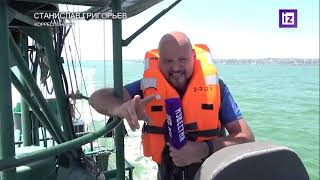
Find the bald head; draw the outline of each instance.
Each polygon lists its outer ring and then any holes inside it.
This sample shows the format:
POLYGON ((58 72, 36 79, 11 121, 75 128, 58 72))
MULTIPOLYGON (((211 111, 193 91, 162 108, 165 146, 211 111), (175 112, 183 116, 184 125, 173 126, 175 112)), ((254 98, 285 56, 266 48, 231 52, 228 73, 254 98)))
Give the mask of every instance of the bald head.
POLYGON ((175 45, 180 47, 184 47, 190 49, 191 51, 192 47, 192 44, 191 46, 190 39, 182 32, 175 31, 164 35, 161 39, 159 43, 158 49, 161 55, 161 51, 162 47, 169 46, 167 45, 171 46, 175 45))
POLYGON ((180 32, 172 32, 164 35, 160 40, 158 50, 159 50, 160 60, 159 66, 162 73, 169 83, 181 94, 183 94, 187 86, 192 74, 194 65, 194 60, 192 50, 192 46, 188 37, 184 33, 180 32))

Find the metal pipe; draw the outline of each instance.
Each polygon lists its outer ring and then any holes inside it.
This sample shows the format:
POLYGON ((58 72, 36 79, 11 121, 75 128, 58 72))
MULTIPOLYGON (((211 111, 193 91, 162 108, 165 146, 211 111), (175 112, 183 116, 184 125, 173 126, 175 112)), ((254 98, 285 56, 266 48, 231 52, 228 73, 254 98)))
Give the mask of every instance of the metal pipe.
MULTIPOLYGON (((68 99, 65 95, 59 70, 57 62, 56 56, 52 42, 53 42, 52 36, 52 32, 51 28, 43 28, 36 30, 33 28, 20 28, 23 32, 27 34, 34 39, 45 48, 48 60, 48 64, 50 69, 50 73, 52 78, 53 86, 55 93, 57 101, 58 110, 63 128, 63 132, 59 129, 60 132, 56 134, 59 135, 64 136, 65 140, 69 140, 74 138, 73 125, 72 126, 71 115, 67 113, 70 112, 66 110, 69 109, 69 103, 68 99)), ((41 97, 39 103, 37 99, 37 102, 42 108, 47 109, 47 107, 42 107, 47 104, 42 102, 41 97)), ((51 120, 53 118, 47 117, 52 115, 46 113, 47 110, 44 110, 45 114, 50 123, 55 122, 51 120)), ((54 126, 51 127, 55 129, 54 126)), ((39 87, 34 87, 37 88, 39 87)))
POLYGON ((16 157, 12 157, 0 160, 0 171, 1 171, 28 164, 37 161, 48 158, 48 157, 53 156, 72 150, 97 139, 110 131, 118 125, 119 125, 120 121, 119 120, 115 120, 96 131, 78 138, 60 144, 46 149, 34 152, 21 155, 16 157))
MULTIPOLYGON (((46 129, 47 128, 43 127, 41 128, 43 143, 44 147, 47 147, 47 140, 51 140, 47 138, 46 129)), ((41 140, 42 139, 38 140, 41 141, 41 140)))
MULTIPOLYGON (((123 98, 123 81, 122 76, 123 78, 122 67, 122 23, 121 19, 113 19, 112 21, 113 37, 113 65, 114 83, 115 95, 121 99, 123 98)), ((116 156, 117 179, 125 179, 125 170, 124 147, 124 125, 122 120, 120 124, 115 130, 115 134, 116 156)), ((119 0, 112 0, 112 12, 116 13, 121 11, 121 1, 119 0)), ((120 120, 117 116, 115 119, 120 120)))
POLYGON ((11 19, 14 18, 27 24, 31 26, 35 26, 35 25, 40 22, 34 19, 29 16, 27 16, 12 8, 9 8, 9 12, 11 16, 10 20, 11 19))
POLYGON ((38 106, 33 100, 30 94, 23 86, 19 80, 12 71, 11 73, 11 79, 12 83, 19 92, 24 99, 27 104, 28 104, 42 124, 49 132, 55 141, 59 142, 59 139, 55 132, 46 118, 41 111, 38 106))
POLYGON ((30 118, 31 114, 29 110, 29 107, 23 98, 21 98, 21 124, 22 136, 23 146, 28 146, 32 145, 32 137, 30 131, 31 133, 32 126, 32 122, 30 118))
MULTIPOLYGON (((22 132, 23 146, 28 146, 32 145, 32 137, 30 132, 31 132, 32 127, 31 114, 29 110, 29 107, 25 101, 23 97, 21 97, 21 122, 22 132)), ((19 32, 21 43, 21 51, 24 57, 26 63, 28 66, 29 61, 28 60, 28 37, 20 32, 19 32)), ((23 80, 22 76, 20 74, 21 83, 23 87, 27 90, 28 90, 26 83, 23 80)))
MULTIPOLYGON (((10 80, 9 53, 9 37, 7 17, 8 9, 7 1, 0 1, 0 45, 0 63, 1 61, 0 70, 0 98, 1 96, 0 105, 0 159, 10 159, 14 158, 15 154, 14 133, 14 127, 12 115, 12 96, 10 80)), ((6 170, 7 171, 0 172, 0 180, 16 180, 16 169, 6 170)))
POLYGON ((75 138, 71 116, 71 115, 67 113, 71 112, 67 110, 71 107, 69 107, 69 102, 68 98, 65 94, 61 77, 58 65, 57 58, 53 45, 52 33, 51 31, 47 31, 46 35, 42 41, 48 41, 45 45, 45 50, 48 60, 48 67, 49 65, 54 91, 55 93, 58 110, 61 120, 63 128, 63 131, 66 138, 66 140, 70 140, 74 138, 75 138))
POLYGON ((180 0, 178 0, 176 1, 167 8, 163 10, 154 17, 144 25, 140 28, 138 30, 125 40, 123 42, 123 46, 126 46, 130 44, 132 40, 133 40, 144 31, 149 27, 155 22, 159 19, 175 6, 180 2, 182 1, 180 0))
POLYGON ((39 146, 40 143, 39 138, 39 120, 33 116, 35 115, 33 114, 32 113, 33 118, 32 119, 32 144, 36 146, 39 146))
POLYGON ((92 7, 90 8, 84 12, 88 13, 92 13, 101 12, 101 10, 104 8, 102 7, 92 7))
POLYGON ((105 6, 109 4, 110 0, 78 0, 16 0, 18 1, 31 2, 44 3, 48 3, 65 4, 77 5, 92 6, 101 6, 101 7, 105 6))
MULTIPOLYGON (((45 138, 39 139, 39 142, 44 142, 48 140, 52 140, 52 137, 47 137, 45 138)), ((21 141, 15 141, 15 145, 23 144, 23 142, 21 141)), ((43 147, 48 147, 46 146, 45 146, 43 147)))
POLYGON ((49 123, 58 138, 58 143, 64 142, 65 140, 62 134, 61 128, 60 128, 55 120, 56 120, 56 118, 53 113, 49 108, 45 99, 39 88, 36 83, 36 82, 28 68, 12 36, 9 36, 9 44, 12 56, 13 56, 13 60, 15 60, 18 68, 22 75, 25 81, 32 93, 33 93, 34 97, 41 108, 49 123))

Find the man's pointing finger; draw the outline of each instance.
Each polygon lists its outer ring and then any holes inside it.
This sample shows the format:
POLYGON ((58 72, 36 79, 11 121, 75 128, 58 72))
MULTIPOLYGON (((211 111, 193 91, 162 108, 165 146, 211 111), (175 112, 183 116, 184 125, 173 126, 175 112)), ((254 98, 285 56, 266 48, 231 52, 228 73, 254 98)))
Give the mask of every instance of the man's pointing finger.
POLYGON ((141 104, 144 105, 148 104, 150 102, 154 99, 160 99, 160 95, 156 95, 154 94, 149 96, 148 96, 141 100, 141 104))

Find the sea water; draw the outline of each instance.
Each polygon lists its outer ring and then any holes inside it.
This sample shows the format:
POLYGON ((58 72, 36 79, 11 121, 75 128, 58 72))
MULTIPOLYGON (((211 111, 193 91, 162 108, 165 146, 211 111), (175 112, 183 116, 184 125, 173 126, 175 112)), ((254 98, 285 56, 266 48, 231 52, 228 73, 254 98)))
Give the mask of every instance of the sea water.
MULTIPOLYGON (((294 63, 286 64, 271 64, 261 63, 217 64, 220 78, 225 82, 231 92, 233 97, 237 103, 244 117, 250 126, 255 136, 257 141, 268 141, 277 144, 286 146, 294 150, 302 160, 312 180, 319 180, 319 65, 303 65, 305 64, 294 65, 294 63)), ((83 75, 84 81, 81 81, 81 71, 76 67, 76 73, 81 91, 85 94, 84 84, 89 95, 96 90, 105 87, 113 87, 113 73, 111 61, 82 61, 83 75)), ((135 166, 134 171, 134 179, 156 179, 157 165, 147 158, 143 157, 141 142, 141 130, 133 131, 126 125, 128 131, 128 135, 125 139, 125 155, 127 160, 135 166)), ((124 84, 140 79, 142 76, 144 66, 142 61, 124 61, 123 66, 123 78, 124 84)), ((92 120, 94 120, 95 129, 105 123, 105 117, 92 110, 92 114, 89 110, 87 102, 78 102, 77 106, 85 122, 89 123, 92 130, 92 120)), ((101 139, 98 146, 107 146, 109 149, 114 147, 113 143, 108 139, 101 139)), ((19 99, 14 91, 13 104, 19 99)), ((76 89, 75 84, 73 88, 76 89)))

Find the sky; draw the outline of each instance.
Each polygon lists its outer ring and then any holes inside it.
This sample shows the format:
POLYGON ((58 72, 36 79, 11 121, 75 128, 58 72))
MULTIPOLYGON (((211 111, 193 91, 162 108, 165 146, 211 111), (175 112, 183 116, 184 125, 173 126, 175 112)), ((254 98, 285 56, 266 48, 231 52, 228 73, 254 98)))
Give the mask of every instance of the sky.
MULTIPOLYGON (((201 0, 197 1, 187 0, 183 0, 179 4, 156 22, 148 29, 140 35, 127 46, 123 48, 123 60, 142 60, 146 51, 157 47, 160 39, 164 34, 173 31, 181 31, 188 35, 192 43, 206 43, 211 50, 214 59, 226 59, 230 58, 234 59, 273 58, 319 58, 319 0, 245 0, 201 0), (298 28, 279 28, 279 9, 298 9, 298 28)), ((73 29, 79 53, 82 60, 112 60, 112 25, 111 20, 78 20, 73 29)), ((174 0, 164 0, 164 1, 141 13, 135 16, 122 21, 122 32, 123 40, 127 38, 149 20, 162 10, 171 4, 174 0)), ((84 7, 72 6, 68 6, 69 11, 77 11, 84 7)), ((69 40, 71 49, 74 49, 72 34, 66 42, 67 46, 69 40)), ((66 4, 60 7, 65 8, 66 4)))

